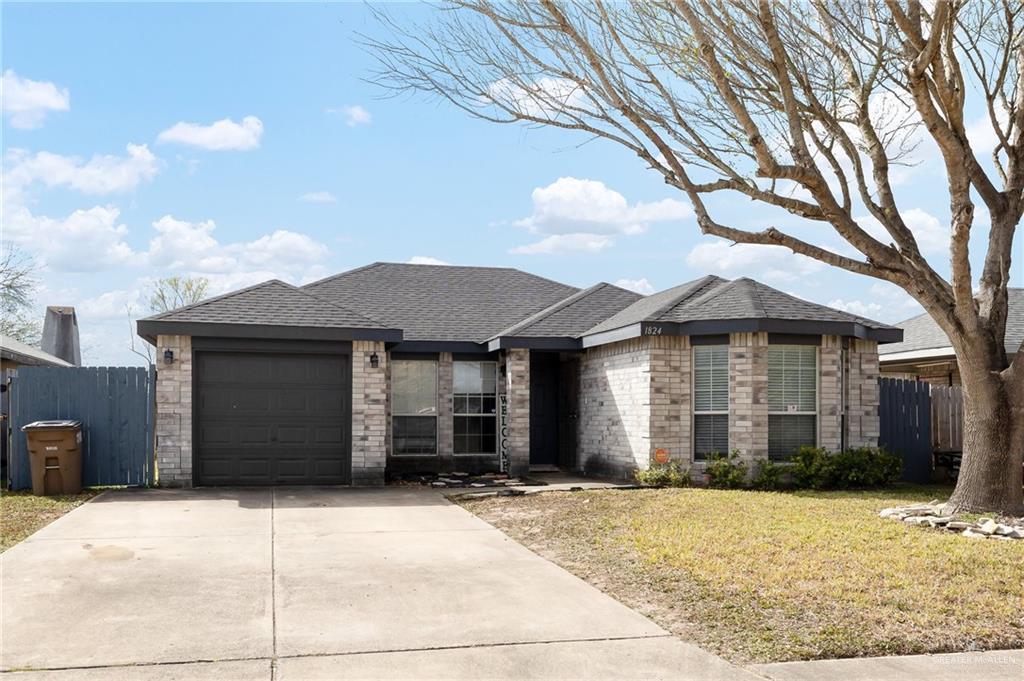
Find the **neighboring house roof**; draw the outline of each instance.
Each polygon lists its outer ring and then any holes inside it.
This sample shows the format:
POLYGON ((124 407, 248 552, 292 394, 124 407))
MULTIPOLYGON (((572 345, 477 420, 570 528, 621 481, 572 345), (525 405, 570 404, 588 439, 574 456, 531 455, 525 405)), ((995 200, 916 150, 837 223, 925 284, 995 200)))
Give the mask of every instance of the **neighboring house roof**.
MULTIPOLYGON (((904 329, 903 341, 880 348, 879 352, 881 361, 904 361, 919 358, 934 358, 954 355, 949 338, 928 313, 924 313, 897 324, 904 329)), ((1008 354, 1016 353, 1024 340, 1024 288, 1009 288, 1008 293, 1008 313, 1004 344, 1008 354)))
POLYGON ((0 335, 0 358, 22 365, 65 367, 72 367, 72 364, 58 357, 4 335, 0 335))
POLYGON ((578 291, 575 287, 569 286, 512 268, 397 264, 379 262, 306 285, 303 289, 336 303, 381 320, 391 326, 403 329, 405 341, 457 341, 481 343, 508 327, 578 291))
POLYGON ((891 326, 791 296, 754 280, 743 278, 730 281, 711 275, 644 298, 589 330, 584 336, 584 347, 640 335, 661 335, 718 334, 740 331, 765 331, 779 333, 813 333, 847 335, 891 342, 901 338, 899 329, 891 326))
MULTIPOLYGON (((503 339, 576 339, 597 323, 645 297, 640 294, 603 282, 584 290, 580 290, 491 337, 489 347, 493 350, 504 346, 503 339)), ((556 347, 552 344, 540 342, 535 345, 556 347)), ((521 347, 521 340, 513 342, 515 346, 521 347)))
POLYGON ((202 335, 317 339, 328 340, 376 339, 396 341, 401 340, 401 331, 387 326, 365 315, 353 311, 294 286, 278 280, 270 280, 259 284, 140 320, 138 324, 139 333, 151 341, 159 334, 202 335))

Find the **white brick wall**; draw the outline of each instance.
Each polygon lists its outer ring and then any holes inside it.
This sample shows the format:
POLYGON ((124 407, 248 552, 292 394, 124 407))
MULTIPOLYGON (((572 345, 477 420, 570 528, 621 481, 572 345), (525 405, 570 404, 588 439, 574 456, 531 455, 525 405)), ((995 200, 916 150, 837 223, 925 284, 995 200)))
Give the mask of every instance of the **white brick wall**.
POLYGON ((192 487, 192 361, 191 338, 187 336, 159 335, 157 339, 156 354, 158 360, 156 382, 156 434, 157 478, 159 486, 174 487, 192 487), (164 353, 168 348, 174 353, 174 362, 169 365, 163 363, 164 353))
POLYGON ((648 467, 651 453, 650 429, 651 417, 651 354, 649 338, 640 338, 588 349, 580 362, 580 407, 578 441, 578 465, 590 474, 630 477, 635 469, 648 467))
POLYGON ((387 367, 388 359, 383 341, 354 341, 352 345, 352 484, 358 486, 370 486, 383 485, 385 480, 387 430, 388 426, 387 403, 387 367), (377 353, 379 365, 376 369, 370 366, 370 355, 377 353))

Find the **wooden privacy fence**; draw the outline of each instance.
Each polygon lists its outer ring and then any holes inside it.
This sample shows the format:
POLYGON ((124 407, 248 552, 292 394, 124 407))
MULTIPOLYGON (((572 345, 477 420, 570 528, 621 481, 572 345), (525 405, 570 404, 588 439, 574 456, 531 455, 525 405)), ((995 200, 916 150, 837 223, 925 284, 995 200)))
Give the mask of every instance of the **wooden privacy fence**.
POLYGON ((932 419, 931 440, 933 451, 937 453, 957 453, 962 452, 963 442, 963 427, 964 417, 962 388, 958 386, 933 386, 931 388, 932 419))
POLYGON ((9 472, 12 490, 32 487, 26 438, 20 427, 37 420, 73 419, 82 421, 83 485, 148 485, 154 482, 154 440, 155 370, 151 368, 133 367, 23 367, 18 369, 10 384, 10 447, 9 472))
POLYGON ((929 384, 918 381, 883 377, 879 379, 880 394, 879 415, 879 445, 901 457, 903 461, 903 470, 901 480, 924 483, 930 482, 932 472, 931 397, 929 384))

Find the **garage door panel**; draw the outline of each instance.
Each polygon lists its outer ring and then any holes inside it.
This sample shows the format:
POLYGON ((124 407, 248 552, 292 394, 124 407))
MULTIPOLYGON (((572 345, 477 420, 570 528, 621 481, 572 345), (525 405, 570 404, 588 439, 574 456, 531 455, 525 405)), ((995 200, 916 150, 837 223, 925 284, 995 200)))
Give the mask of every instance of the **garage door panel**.
POLYGON ((214 485, 319 484, 344 484, 350 481, 351 402, 350 385, 351 358, 346 355, 331 355, 207 352, 199 351, 197 359, 197 438, 195 454, 198 484, 214 485))

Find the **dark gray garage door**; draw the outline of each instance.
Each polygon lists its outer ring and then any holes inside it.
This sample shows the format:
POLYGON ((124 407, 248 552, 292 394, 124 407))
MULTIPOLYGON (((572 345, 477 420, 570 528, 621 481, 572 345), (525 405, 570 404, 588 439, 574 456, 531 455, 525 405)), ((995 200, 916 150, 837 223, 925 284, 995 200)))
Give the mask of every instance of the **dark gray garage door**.
POLYGON ((204 485, 345 484, 350 483, 351 394, 350 355, 213 352, 196 352, 195 363, 196 379, 195 484, 204 485))

